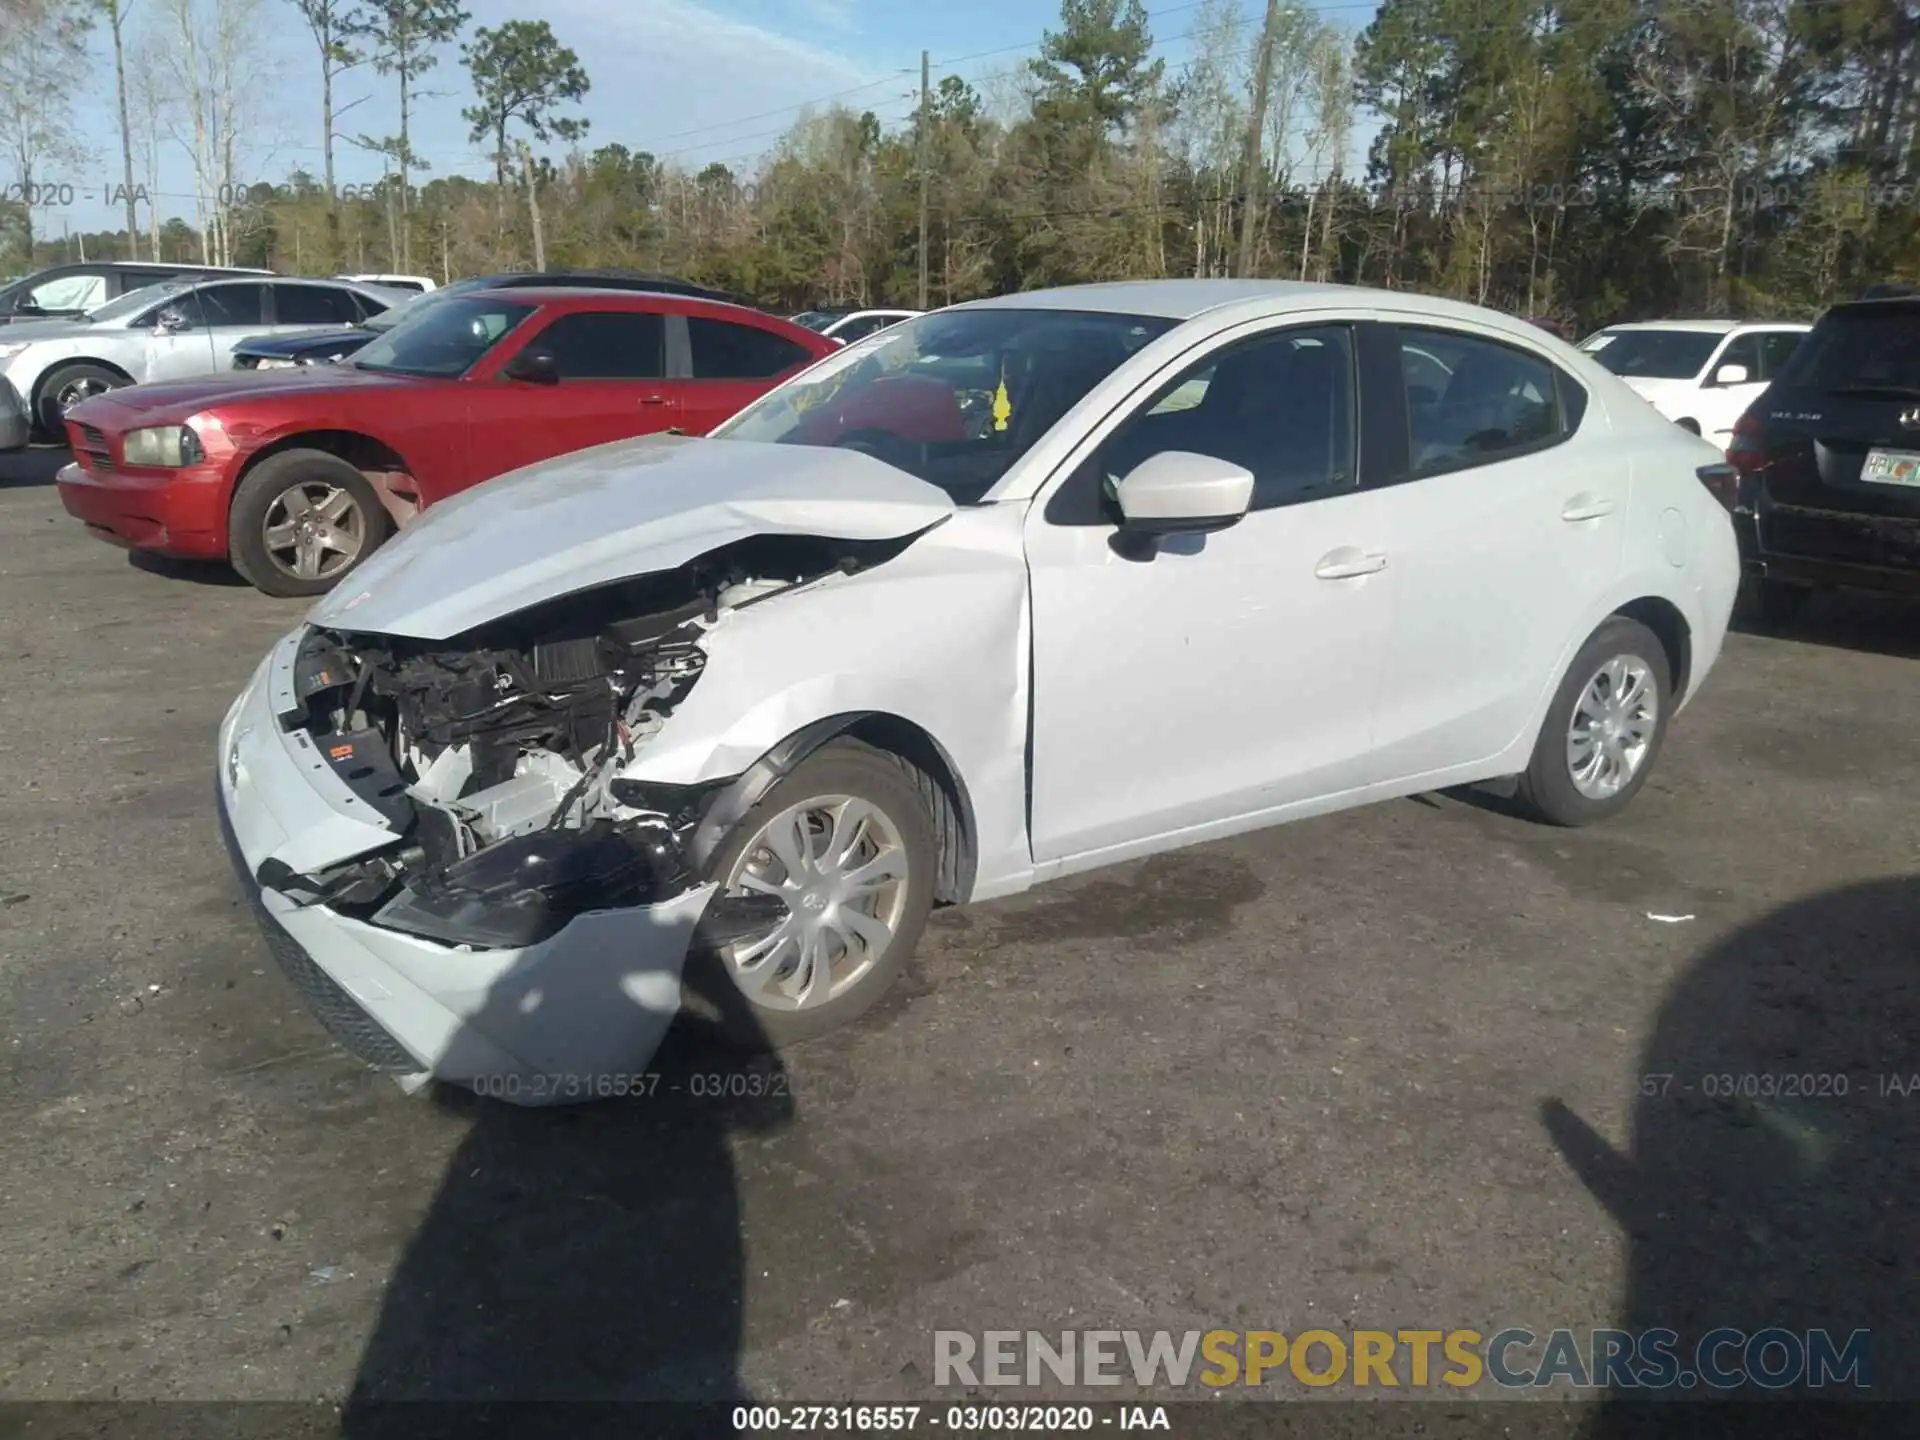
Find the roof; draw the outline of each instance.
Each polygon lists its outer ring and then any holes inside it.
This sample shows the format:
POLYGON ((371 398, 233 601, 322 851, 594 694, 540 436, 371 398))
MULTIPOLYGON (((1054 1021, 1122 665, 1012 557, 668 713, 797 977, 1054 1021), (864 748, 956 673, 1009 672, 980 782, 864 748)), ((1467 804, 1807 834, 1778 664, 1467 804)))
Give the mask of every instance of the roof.
POLYGON ((692 295, 675 292, 589 285, 521 285, 503 283, 465 292, 461 298, 485 294, 511 294, 529 303, 548 305, 558 302, 587 301, 603 302, 616 299, 634 303, 625 308, 637 308, 637 302, 671 301, 681 304, 714 309, 741 311, 766 319, 778 319, 781 324, 804 330, 783 319, 744 305, 706 295, 692 295))
POLYGON ((1727 334, 1743 329, 1808 330, 1812 327, 1806 322, 1786 320, 1776 321, 1744 321, 1729 319, 1673 319, 1660 321, 1628 322, 1603 327, 1605 332, 1648 331, 1674 331, 1713 334, 1727 334))

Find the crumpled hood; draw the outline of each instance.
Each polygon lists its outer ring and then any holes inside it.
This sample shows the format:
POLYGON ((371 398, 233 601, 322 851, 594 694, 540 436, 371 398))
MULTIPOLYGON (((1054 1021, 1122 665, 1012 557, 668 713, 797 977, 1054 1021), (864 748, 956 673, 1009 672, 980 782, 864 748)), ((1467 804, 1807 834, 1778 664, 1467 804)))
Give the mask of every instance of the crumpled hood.
POLYGON ((441 640, 564 594, 676 567, 729 543, 764 533, 852 540, 896 540, 924 531, 954 512, 948 494, 873 457, 844 449, 656 436, 593 447, 513 472, 435 504, 315 605, 307 619, 315 625, 361 633, 441 640))

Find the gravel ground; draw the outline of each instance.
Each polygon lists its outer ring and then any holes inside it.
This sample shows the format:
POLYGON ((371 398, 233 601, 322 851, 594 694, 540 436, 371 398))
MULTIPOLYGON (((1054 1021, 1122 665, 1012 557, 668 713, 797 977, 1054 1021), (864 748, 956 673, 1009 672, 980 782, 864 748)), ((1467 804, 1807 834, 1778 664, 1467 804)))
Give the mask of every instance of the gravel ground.
MULTIPOLYGON (((1793 638, 1736 635, 1633 810, 1602 829, 1557 833, 1457 797, 1423 797, 1182 852, 934 918, 910 985, 863 1024, 755 1069, 693 1036, 670 1043, 655 1097, 553 1113, 400 1092, 331 1048, 272 965, 231 882, 209 799, 216 721, 260 654, 299 614, 214 570, 133 563, 68 520, 50 484, 55 451, 0 458, 0 1016, 0 1294, 0 1394, 9 1399, 697 1396, 932 1400, 935 1330, 1629 1327, 1872 1327, 1877 1392, 1910 1390, 1915 1212, 1920 1066, 1914 1015, 1920 618, 1894 605, 1822 599, 1793 638), (759 1096, 719 1102, 692 1092, 715 1074, 755 1074, 759 1096)), ((1311 1393, 1282 1374, 1264 1393, 1298 1399, 1311 1393)))

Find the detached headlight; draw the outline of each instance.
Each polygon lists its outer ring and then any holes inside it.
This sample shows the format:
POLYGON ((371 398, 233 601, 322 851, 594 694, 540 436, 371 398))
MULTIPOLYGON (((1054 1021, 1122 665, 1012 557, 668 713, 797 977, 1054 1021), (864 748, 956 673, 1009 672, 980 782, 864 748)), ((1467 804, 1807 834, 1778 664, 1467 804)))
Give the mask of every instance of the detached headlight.
POLYGON ((204 451, 195 432, 183 426, 167 426, 130 431, 123 438, 124 463, 133 466, 175 468, 200 462, 205 458, 204 451))

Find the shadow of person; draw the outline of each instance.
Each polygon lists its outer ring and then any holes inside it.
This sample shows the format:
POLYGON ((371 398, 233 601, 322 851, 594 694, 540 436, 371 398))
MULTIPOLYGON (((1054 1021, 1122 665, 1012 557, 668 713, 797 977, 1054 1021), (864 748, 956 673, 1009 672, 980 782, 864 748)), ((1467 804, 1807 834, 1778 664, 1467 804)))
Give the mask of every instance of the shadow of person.
MULTIPOLYGON (((712 958, 685 967, 698 1004, 735 1028, 727 1040, 716 1022, 680 1017, 625 1096, 560 1107, 525 1108, 436 1084, 431 1102, 471 1123, 393 1274, 342 1418, 341 1434, 355 1440, 430 1436, 715 1433, 710 1408, 632 1411, 631 1401, 732 1402, 747 1399, 736 1373, 742 1331, 743 1237, 730 1141, 735 1132, 766 1133, 793 1117, 785 1067, 764 1041, 755 1048, 750 1010, 712 958)), ((482 1049, 512 1034, 534 984, 553 994, 554 976, 528 981, 509 972, 466 1024, 482 1049)), ((613 988, 598 1001, 609 1008, 632 1004, 629 996, 613 988)))
MULTIPOLYGON (((1620 1327, 1629 1332, 1670 1329, 1679 1370, 1698 1378, 1654 1389, 1616 1384, 1594 1417, 1593 1436, 1706 1433, 1700 1406, 1634 1404, 1658 1396, 1816 1400, 1913 1398, 1920 1380, 1905 1362, 1920 1336, 1920 1294, 1913 1277, 1920 1231, 1920 880, 1897 879, 1854 885, 1787 906, 1742 929, 1697 959, 1667 997, 1641 1056, 1630 1148, 1623 1155, 1556 1100, 1543 1106, 1543 1121, 1564 1158, 1630 1237, 1631 1253, 1620 1327), (1705 1358, 1700 1343, 1720 1327, 1786 1333, 1760 1345, 1727 1344, 1705 1358), (1824 1386, 1818 1384, 1820 1346, 1831 1349, 1824 1386)), ((1737 1431, 1755 1435, 1750 1412, 1737 1431)))

